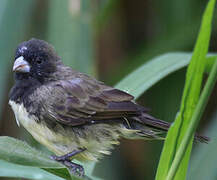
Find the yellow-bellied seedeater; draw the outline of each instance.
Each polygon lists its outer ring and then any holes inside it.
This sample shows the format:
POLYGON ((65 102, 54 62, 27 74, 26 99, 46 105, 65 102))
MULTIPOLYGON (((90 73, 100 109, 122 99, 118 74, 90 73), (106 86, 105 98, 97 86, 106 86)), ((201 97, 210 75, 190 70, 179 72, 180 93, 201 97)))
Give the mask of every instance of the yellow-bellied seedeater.
MULTIPOLYGON (((142 138, 148 140, 163 139, 170 125, 169 123, 157 119, 147 114, 147 110, 133 101, 134 97, 127 93, 109 86, 85 74, 73 70, 69 67, 64 65, 52 46, 43 40, 31 39, 31 40, 21 43, 16 50, 13 70, 15 73, 15 83, 10 92, 10 98, 9 102, 14 112, 16 119, 18 125, 22 125, 37 141, 44 145, 50 150, 55 153, 53 159, 62 163, 68 167, 74 173, 84 174, 83 167, 70 161, 73 159, 84 160, 96 160, 105 154, 109 154, 114 145, 119 143, 119 137, 134 139, 142 138)), ((201 141, 207 141, 207 137, 195 136, 201 141)))

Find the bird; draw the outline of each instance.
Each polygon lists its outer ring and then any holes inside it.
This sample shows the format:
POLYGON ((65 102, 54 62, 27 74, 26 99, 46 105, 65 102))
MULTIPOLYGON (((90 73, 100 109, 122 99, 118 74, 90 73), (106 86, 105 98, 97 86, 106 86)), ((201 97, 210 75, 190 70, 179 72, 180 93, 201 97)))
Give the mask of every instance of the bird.
MULTIPOLYGON (((114 146, 119 144, 120 138, 152 140, 163 140, 170 126, 170 123, 156 118, 150 115, 148 109, 136 103, 133 96, 126 92, 107 85, 100 81, 83 73, 74 70, 70 67, 63 64, 62 60, 57 54, 53 46, 47 42, 43 40, 33 38, 19 44, 16 50, 13 66, 14 78, 15 82, 9 93, 9 103, 14 113, 18 126, 22 125, 38 142, 47 147, 50 151, 54 153, 50 158, 61 163, 68 167, 72 173, 81 176, 85 176, 84 168, 79 164, 73 162, 73 160, 86 161, 97 161, 105 155, 109 155, 114 146)), ((203 142, 207 142, 208 138, 203 136, 195 135, 195 139, 203 142)))

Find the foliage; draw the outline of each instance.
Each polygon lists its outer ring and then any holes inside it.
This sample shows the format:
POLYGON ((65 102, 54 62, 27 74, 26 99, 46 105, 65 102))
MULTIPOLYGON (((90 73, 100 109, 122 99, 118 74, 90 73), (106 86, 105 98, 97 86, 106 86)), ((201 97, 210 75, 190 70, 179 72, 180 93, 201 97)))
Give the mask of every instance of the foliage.
MULTIPOLYGON (((188 66, 188 71, 186 77, 186 81, 179 114, 176 119, 175 123, 172 127, 167 138, 158 169, 156 179, 171 179, 174 175, 176 179, 185 179, 192 143, 192 137, 199 120, 207 101, 216 77, 216 54, 207 54, 211 28, 212 12, 215 4, 215 0, 210 0, 209 4, 204 14, 199 36, 193 54, 181 52, 165 53, 166 52, 177 50, 186 50, 186 47, 191 47, 199 18, 196 16, 189 19, 192 12, 191 6, 197 4, 197 2, 183 1, 176 0, 172 2, 166 0, 163 2, 158 2, 160 8, 157 16, 152 19, 159 18, 158 24, 165 23, 169 30, 164 32, 159 31, 160 35, 136 48, 134 53, 127 54, 127 60, 120 61, 121 66, 117 68, 118 73, 110 69, 108 81, 118 81, 125 73, 126 77, 114 86, 130 93, 137 99, 148 90, 175 72, 188 66), (207 82, 200 96, 204 71, 210 74, 207 82), (176 12, 178 6, 182 11, 186 11, 183 16, 176 12), (131 73, 128 73, 136 67, 139 67, 131 73), (190 23, 185 22, 187 17, 190 23), (188 145, 187 152, 184 148, 188 145)), ((71 66, 75 69, 93 75, 97 76, 97 44, 101 33, 103 37, 110 38, 105 31, 117 12, 123 12, 123 3, 120 1, 108 0, 102 1, 99 10, 95 8, 95 4, 85 0, 67 1, 61 2, 57 0, 47 2, 28 0, 12 1, 2 0, 0 3, 0 36, 1 40, 0 45, 1 53, 0 70, 0 82, 3 88, 0 89, 0 114, 2 117, 11 117, 4 113, 7 87, 9 88, 7 75, 10 68, 10 61, 1 61, 4 59, 11 59, 14 50, 18 42, 33 36, 37 38, 43 37, 54 45, 58 53, 63 59, 64 63, 71 66), (44 29, 39 25, 33 25, 38 21, 31 16, 36 11, 36 17, 41 16, 45 27, 44 29), (47 17, 46 18, 41 15, 36 7, 45 8, 47 17), (43 33, 38 36, 31 29, 43 33)), ((22 141, 12 138, 4 136, 0 136, 0 177, 13 177, 31 179, 79 179, 70 175, 67 169, 60 164, 50 159, 49 154, 41 150, 37 150, 31 147, 22 141)), ((215 138, 209 145, 199 144, 193 154, 188 179, 202 179, 207 178, 214 179, 216 176, 215 168, 208 168, 204 165, 198 163, 200 159, 214 166, 215 160, 215 153, 213 150, 217 144, 214 129, 217 123, 213 122, 213 126, 208 127, 208 133, 215 138)), ((110 174, 115 174, 114 168, 121 173, 118 169, 117 163, 112 162, 112 167, 108 169, 103 166, 97 169, 95 163, 83 163, 87 175, 84 179, 101 179, 94 173, 105 169, 107 180, 110 174)), ((163 103, 165 107, 167 102, 162 102, 159 98, 155 103, 163 103)), ((3 118, 0 120, 0 130, 2 124, 3 118)), ((152 2, 156 9, 157 10, 156 2, 152 2)), ((162 96, 161 88, 158 96, 162 96)), ((112 52, 108 44, 109 53, 112 52)), ((118 35, 122 36, 122 32, 118 35)))

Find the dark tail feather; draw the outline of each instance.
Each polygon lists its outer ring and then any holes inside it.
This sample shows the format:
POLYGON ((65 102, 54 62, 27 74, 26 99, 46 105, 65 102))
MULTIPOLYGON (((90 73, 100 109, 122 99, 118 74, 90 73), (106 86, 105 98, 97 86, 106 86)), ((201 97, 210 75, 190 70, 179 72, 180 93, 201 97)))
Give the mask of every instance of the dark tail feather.
MULTIPOLYGON (((171 124, 167 122, 157 119, 153 117, 152 116, 145 113, 143 113, 142 116, 138 117, 135 118, 135 120, 154 130, 160 131, 167 132, 171 124)), ((195 141, 201 142, 203 143, 207 143, 211 140, 210 139, 209 137, 198 135, 196 132, 195 137, 195 141)), ((141 126, 140 127, 141 129, 141 126)))
POLYGON ((203 143, 207 143, 211 140, 210 139, 209 137, 198 135, 196 132, 195 137, 194 139, 199 142, 203 143))

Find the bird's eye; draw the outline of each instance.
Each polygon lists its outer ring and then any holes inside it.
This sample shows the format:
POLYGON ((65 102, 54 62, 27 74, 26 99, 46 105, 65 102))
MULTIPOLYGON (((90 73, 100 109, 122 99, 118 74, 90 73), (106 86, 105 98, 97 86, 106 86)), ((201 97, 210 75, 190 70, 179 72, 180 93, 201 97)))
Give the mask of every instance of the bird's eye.
POLYGON ((40 59, 38 59, 36 60, 37 64, 41 64, 42 62, 42 60, 40 59))

